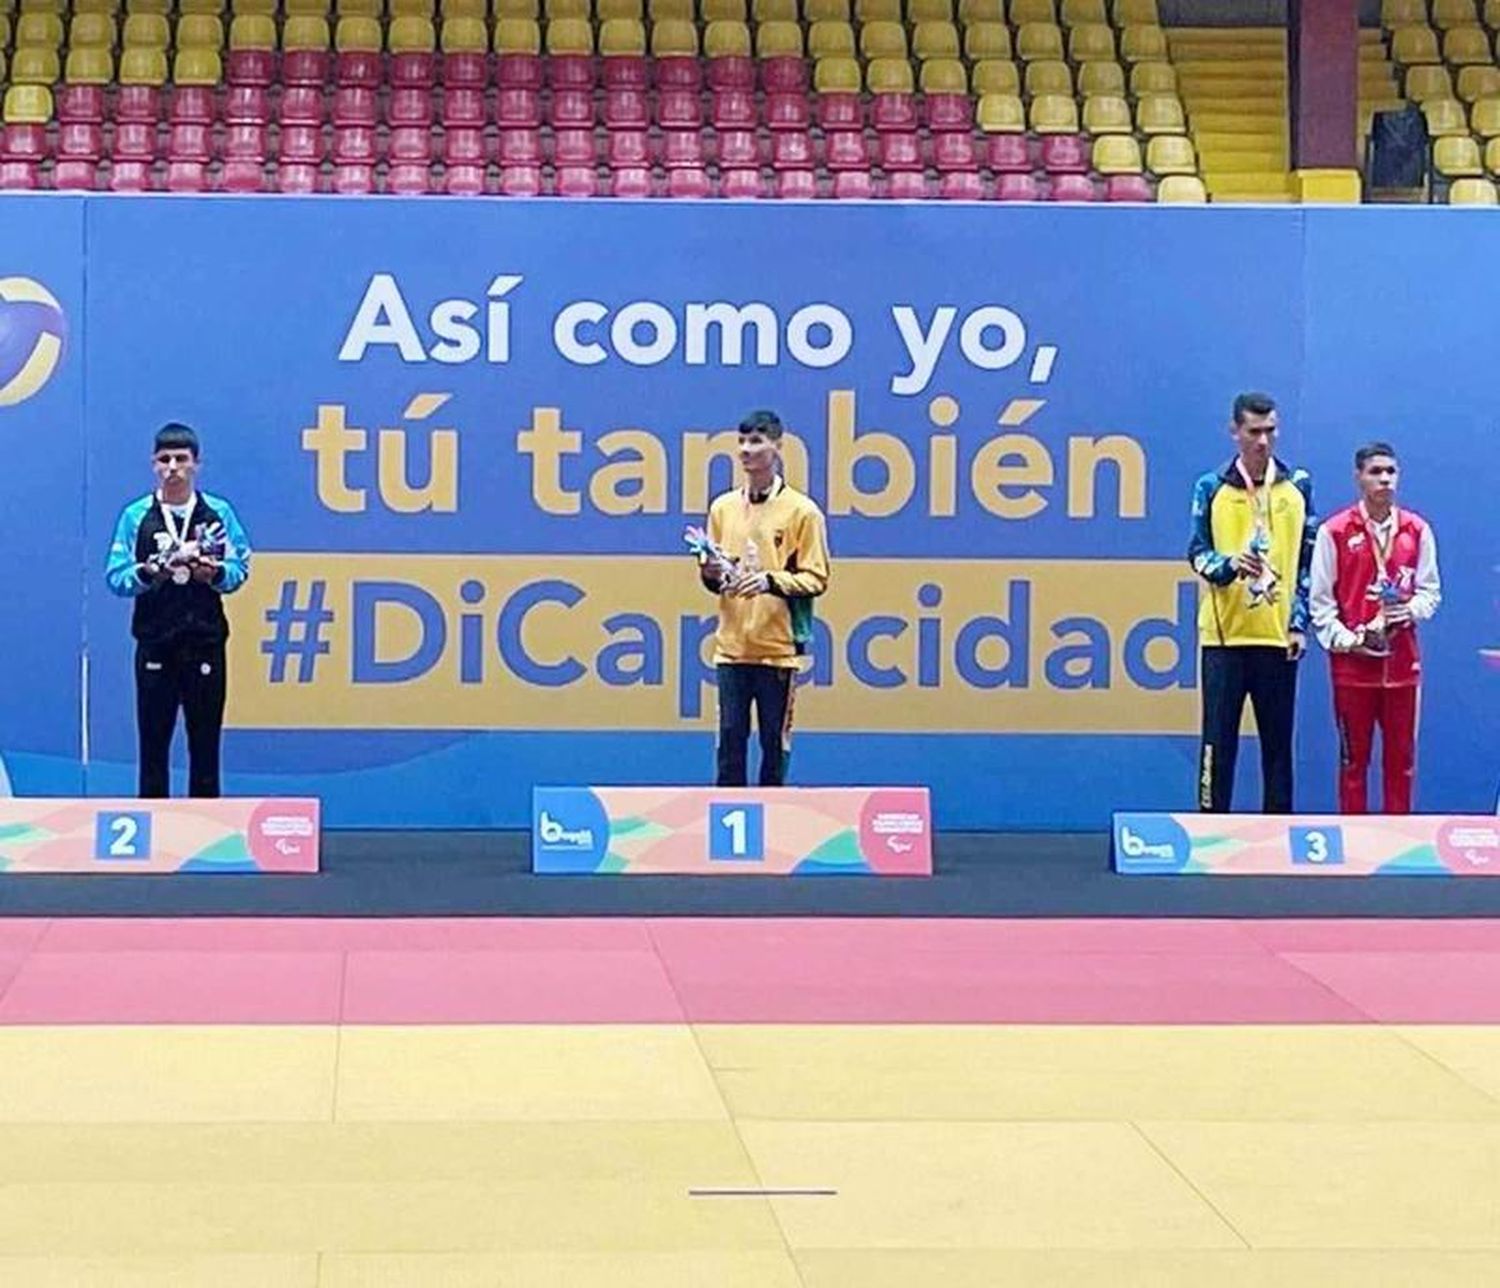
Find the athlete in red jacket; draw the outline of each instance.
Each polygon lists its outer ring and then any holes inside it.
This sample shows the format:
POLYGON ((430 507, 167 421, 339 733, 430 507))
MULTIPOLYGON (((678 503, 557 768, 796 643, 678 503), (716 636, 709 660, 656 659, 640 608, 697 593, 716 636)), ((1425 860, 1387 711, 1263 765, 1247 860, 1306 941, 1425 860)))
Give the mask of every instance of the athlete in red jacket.
POLYGON ((1355 472, 1361 498, 1356 504, 1326 519, 1318 531, 1311 570, 1310 616, 1319 640, 1330 655, 1340 746, 1339 802, 1342 813, 1367 813, 1367 779, 1375 727, 1382 729, 1383 811, 1394 815, 1411 811, 1421 673, 1416 624, 1433 616, 1442 598, 1435 539, 1427 522, 1395 504, 1399 467, 1393 447, 1375 441, 1355 453, 1355 472))

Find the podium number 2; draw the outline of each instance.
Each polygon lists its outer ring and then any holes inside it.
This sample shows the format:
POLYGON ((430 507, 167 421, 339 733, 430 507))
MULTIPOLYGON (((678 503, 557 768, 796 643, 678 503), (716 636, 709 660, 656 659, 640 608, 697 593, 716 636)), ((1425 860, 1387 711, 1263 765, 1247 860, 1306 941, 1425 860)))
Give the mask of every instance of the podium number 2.
POLYGON ((151 855, 151 816, 149 812, 102 812, 97 816, 95 854, 99 860, 114 860, 149 859, 151 855))
POLYGON ((113 836, 108 852, 112 857, 134 857, 137 852, 135 848, 140 829, 138 821, 129 815, 120 815, 110 820, 109 829, 113 836))

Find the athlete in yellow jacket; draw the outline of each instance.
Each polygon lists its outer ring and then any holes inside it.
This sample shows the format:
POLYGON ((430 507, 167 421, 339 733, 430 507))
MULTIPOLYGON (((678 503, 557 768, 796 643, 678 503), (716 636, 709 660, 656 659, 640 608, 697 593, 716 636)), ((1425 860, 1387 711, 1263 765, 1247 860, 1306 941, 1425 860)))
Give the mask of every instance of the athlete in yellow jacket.
POLYGON ((826 590, 830 578, 825 518, 814 501, 786 484, 779 471, 783 424, 774 412, 757 411, 739 425, 739 454, 746 484, 717 497, 710 508, 706 535, 729 562, 723 563, 707 553, 699 557, 702 582, 720 598, 715 654, 719 720, 716 781, 721 787, 747 784, 747 750, 752 705, 755 709, 761 751, 760 786, 780 786, 785 780, 790 751, 795 680, 812 635, 812 600, 826 590))

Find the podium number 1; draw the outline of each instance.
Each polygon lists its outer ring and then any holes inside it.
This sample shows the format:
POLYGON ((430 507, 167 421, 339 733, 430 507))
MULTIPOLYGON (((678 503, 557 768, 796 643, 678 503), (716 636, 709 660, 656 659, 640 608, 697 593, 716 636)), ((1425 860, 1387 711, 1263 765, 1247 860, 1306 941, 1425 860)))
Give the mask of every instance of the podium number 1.
POLYGON ((721 815, 721 822, 728 831, 730 843, 730 853, 736 857, 743 857, 747 851, 747 821, 744 809, 737 809, 721 815))
POLYGON ((764 806, 757 802, 742 803, 721 802, 711 804, 709 812, 709 858, 718 861, 761 861, 764 857, 764 806))

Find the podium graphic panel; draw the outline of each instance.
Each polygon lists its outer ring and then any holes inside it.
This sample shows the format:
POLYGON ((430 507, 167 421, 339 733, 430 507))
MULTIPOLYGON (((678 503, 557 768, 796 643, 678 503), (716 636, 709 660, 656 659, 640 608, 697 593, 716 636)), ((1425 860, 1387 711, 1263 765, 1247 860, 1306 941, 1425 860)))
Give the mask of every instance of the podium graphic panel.
POLYGON ((11 798, 0 800, 0 875, 79 873, 132 874, 197 873, 312 873, 319 870, 320 802, 309 798, 235 798, 212 800, 153 800, 82 798, 11 798))
POLYGON ((660 787, 538 787, 533 790, 532 866, 535 873, 759 875, 931 875, 931 801, 926 788, 828 788, 720 789, 660 787))
POLYGON ((1242 814, 1156 813, 1115 813, 1113 823, 1113 861, 1116 872, 1141 875, 1422 876, 1500 876, 1500 818, 1483 816, 1415 815, 1320 815, 1274 816, 1242 814))

